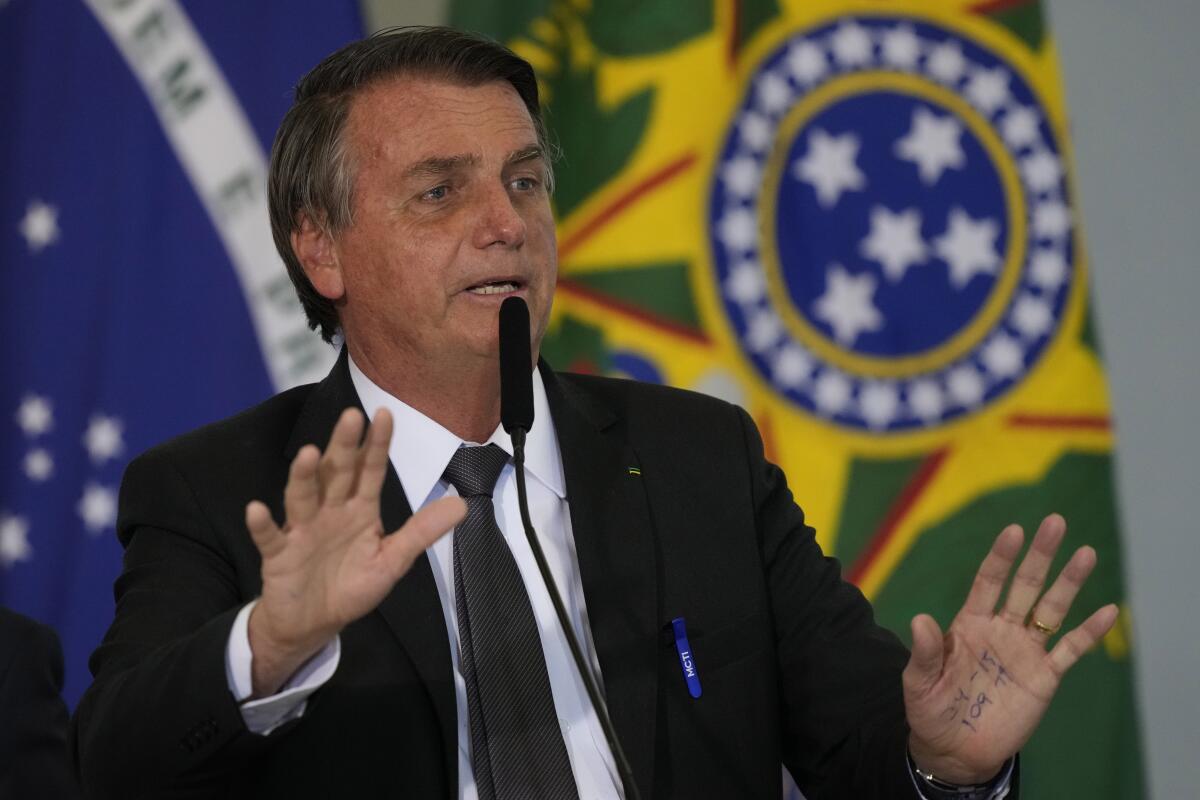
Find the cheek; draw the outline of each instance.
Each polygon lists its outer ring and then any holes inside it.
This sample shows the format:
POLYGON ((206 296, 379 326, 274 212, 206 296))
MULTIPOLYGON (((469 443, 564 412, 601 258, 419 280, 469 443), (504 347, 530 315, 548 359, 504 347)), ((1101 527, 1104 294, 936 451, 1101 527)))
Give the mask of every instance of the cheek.
POLYGON ((552 272, 556 271, 557 265, 556 223, 548 210, 532 217, 527 223, 527 235, 529 243, 539 254, 544 256, 545 268, 552 272))

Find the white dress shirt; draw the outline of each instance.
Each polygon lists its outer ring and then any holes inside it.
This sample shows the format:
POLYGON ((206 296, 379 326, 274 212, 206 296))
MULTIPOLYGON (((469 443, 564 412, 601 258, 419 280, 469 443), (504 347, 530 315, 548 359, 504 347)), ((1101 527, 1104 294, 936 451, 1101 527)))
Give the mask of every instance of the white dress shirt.
MULTIPOLYGON (((619 776, 596 714, 572 660, 570 650, 526 538, 519 514, 514 466, 510 461, 502 470, 493 494, 498 526, 510 547, 527 589, 538 627, 556 710, 581 800, 612 800, 623 797, 619 776)), ((600 673, 587 615, 570 519, 559 447, 540 373, 533 373, 535 419, 525 444, 528 501, 532 522, 573 626, 597 679, 600 673)), ((429 418, 390 395, 365 376, 351 358, 349 366, 353 384, 370 418, 381 408, 389 409, 395 421, 389 456, 413 510, 456 491, 441 476, 457 448, 467 443, 429 418)), ((465 681, 461 671, 453 574, 453 531, 426 550, 440 598, 450 646, 455 681, 459 754, 459 799, 474 800, 478 797, 472 767, 465 681)), ((340 660, 340 641, 337 637, 298 671, 275 695, 241 704, 242 715, 250 731, 263 734, 303 713, 307 697, 332 677, 340 660)), ((251 661, 247 622, 253 603, 244 607, 235 620, 226 652, 227 677, 232 693, 240 703, 252 694, 251 661)), ((485 444, 495 444, 512 455, 510 436, 499 426, 485 444)))

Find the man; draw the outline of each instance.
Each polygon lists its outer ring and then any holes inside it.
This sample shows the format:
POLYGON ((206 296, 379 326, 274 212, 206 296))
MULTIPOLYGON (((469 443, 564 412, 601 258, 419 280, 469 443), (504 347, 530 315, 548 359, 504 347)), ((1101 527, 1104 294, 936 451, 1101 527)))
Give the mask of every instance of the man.
POLYGON ((631 766, 633 784, 624 786, 520 531, 508 437, 499 427, 496 317, 502 299, 520 295, 531 308, 531 370, 548 320, 556 270, 549 157, 531 67, 494 43, 446 29, 404 29, 347 46, 306 75, 276 139, 270 168, 273 231, 313 326, 346 342, 330 377, 144 454, 126 472, 118 530, 126 551, 115 622, 91 662, 96 678, 75 719, 75 743, 83 780, 97 796, 622 797, 778 797, 782 761, 810 797, 964 797, 1015 796, 1014 761, 1070 665, 1112 626, 1117 609, 1108 605, 1045 652, 1096 557, 1082 547, 1040 600, 1049 565, 1066 528, 1056 515, 1044 521, 999 613, 1000 592, 1023 541, 1015 526, 1001 533, 946 638, 927 615, 913 621, 913 657, 872 621, 869 605, 822 554, 745 413, 718 400, 663 388, 533 369, 536 414, 527 444, 531 514, 631 766))
POLYGON ((67 709, 60 696, 63 680, 63 658, 58 638, 50 628, 0 606, 0 798, 75 798, 78 792, 70 771, 67 746, 67 709))

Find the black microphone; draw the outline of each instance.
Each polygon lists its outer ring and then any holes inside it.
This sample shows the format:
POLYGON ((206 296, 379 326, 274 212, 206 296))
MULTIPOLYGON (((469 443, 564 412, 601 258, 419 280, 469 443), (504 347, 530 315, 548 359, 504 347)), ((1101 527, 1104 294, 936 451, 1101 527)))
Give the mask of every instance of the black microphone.
POLYGON ((530 343, 530 319, 527 305, 523 299, 515 296, 506 299, 501 306, 499 314, 499 345, 501 392, 501 424, 512 437, 518 428, 525 434, 531 429, 534 417, 532 382, 531 378, 532 366, 530 343))
POLYGON ((501 423, 512 439, 519 509, 526 536, 577 668, 602 728, 624 785, 627 800, 640 800, 640 794, 634 781, 631 767, 618 739, 596 681, 583 656, 582 649, 571 624, 563 602, 535 533, 529 513, 524 464, 524 443, 534 418, 529 315, 525 300, 513 295, 502 303, 499 315, 499 336, 501 411, 501 423))

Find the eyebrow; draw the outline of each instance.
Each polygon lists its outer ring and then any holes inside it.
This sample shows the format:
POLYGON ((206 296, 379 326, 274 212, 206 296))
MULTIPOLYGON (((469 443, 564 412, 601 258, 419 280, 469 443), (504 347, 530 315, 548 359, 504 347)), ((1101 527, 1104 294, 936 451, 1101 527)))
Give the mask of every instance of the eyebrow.
POLYGON ((509 156, 506 160, 506 165, 511 166, 533 160, 542 159, 544 160, 545 154, 541 146, 535 144, 513 152, 509 156))
POLYGON ((465 166, 471 166, 478 162, 478 156, 465 154, 445 157, 432 157, 424 159, 414 164, 405 170, 405 177, 434 177, 447 174, 465 166))
MULTIPOLYGON (((479 157, 474 154, 464 154, 451 156, 427 158, 415 163, 405 170, 405 177, 417 177, 421 178, 436 177, 448 174, 464 167, 473 166, 478 163, 479 157)), ((505 166, 511 166, 538 159, 544 159, 544 151, 540 145, 532 145, 512 152, 508 156, 505 161, 505 166)))

